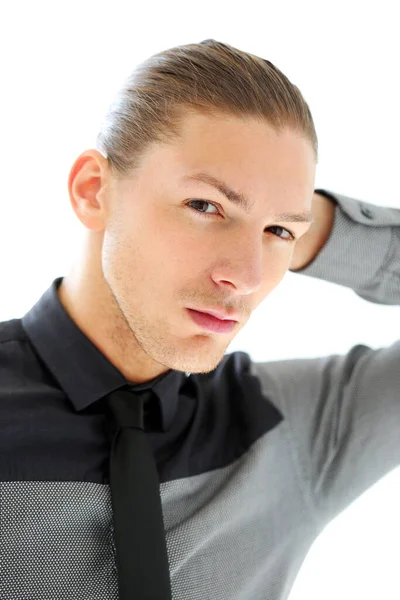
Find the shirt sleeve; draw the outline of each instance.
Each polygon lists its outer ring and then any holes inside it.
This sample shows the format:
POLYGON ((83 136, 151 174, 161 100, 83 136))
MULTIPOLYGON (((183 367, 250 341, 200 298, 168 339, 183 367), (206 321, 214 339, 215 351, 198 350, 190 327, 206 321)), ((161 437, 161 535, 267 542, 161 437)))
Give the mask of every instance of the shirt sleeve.
POLYGON ((336 205, 333 227, 328 240, 312 262, 305 268, 295 271, 295 273, 321 279, 351 288, 358 295, 364 299, 376 303, 392 305, 400 305, 400 209, 378 206, 337 193, 317 188, 315 192, 322 194, 334 201, 336 205))
MULTIPOLYGON (((277 407, 281 409, 289 431, 287 443, 316 515, 322 525, 328 523, 367 489, 400 464, 400 339, 390 346, 376 350, 364 345, 354 346, 347 354, 308 359, 296 359, 262 363, 262 376, 274 381, 277 407)), ((400 305, 400 209, 380 207, 336 193, 316 190, 331 197, 337 204, 334 223, 329 239, 312 263, 295 273, 312 276, 352 288, 359 296, 371 302, 394 305, 400 305)))

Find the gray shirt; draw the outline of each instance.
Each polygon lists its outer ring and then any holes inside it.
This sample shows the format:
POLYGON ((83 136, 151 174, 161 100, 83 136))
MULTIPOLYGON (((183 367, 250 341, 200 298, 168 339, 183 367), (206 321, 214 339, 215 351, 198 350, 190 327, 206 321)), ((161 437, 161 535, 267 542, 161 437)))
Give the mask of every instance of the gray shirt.
MULTIPOLYGON (((307 552, 324 527, 365 490, 400 463, 400 341, 376 351, 364 345, 355 346, 345 355, 256 363, 244 351, 227 354, 215 370, 208 374, 186 374, 171 370, 151 382, 155 400, 146 407, 146 431, 157 463, 174 600, 279 600, 287 598, 307 552)), ((63 277, 57 278, 23 318, 0 322, 0 600, 116 600, 118 596, 114 538, 108 468, 112 430, 103 406, 104 395, 128 382, 67 315, 56 294, 63 277)), ((331 236, 314 261, 299 273, 347 286, 368 301, 385 304, 400 304, 400 210, 375 206, 337 193, 320 190, 336 201, 335 219, 331 236)))

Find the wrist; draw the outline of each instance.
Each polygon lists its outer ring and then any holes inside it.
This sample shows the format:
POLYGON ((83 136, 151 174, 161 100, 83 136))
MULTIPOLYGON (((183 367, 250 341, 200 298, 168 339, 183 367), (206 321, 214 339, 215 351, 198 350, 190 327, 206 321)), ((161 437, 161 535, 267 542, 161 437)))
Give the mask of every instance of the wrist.
POLYGON ((324 246, 329 238, 333 227, 336 207, 336 202, 319 193, 314 192, 311 211, 312 211, 314 221, 307 232, 296 242, 290 266, 290 270, 294 271, 303 269, 313 261, 324 246))

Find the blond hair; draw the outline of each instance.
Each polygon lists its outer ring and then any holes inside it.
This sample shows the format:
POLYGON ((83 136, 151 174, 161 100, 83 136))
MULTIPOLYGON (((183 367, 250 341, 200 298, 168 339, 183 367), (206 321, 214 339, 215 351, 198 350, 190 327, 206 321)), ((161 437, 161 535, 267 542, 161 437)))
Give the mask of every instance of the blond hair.
POLYGON ((97 138, 97 148, 107 159, 114 176, 124 176, 139 167, 147 147, 154 142, 166 143, 176 141, 179 137, 181 122, 187 108, 209 115, 219 113, 240 117, 253 117, 267 122, 276 132, 290 127, 311 142, 317 164, 318 160, 318 141, 311 112, 299 89, 271 62, 212 39, 208 39, 203 42, 178 46, 153 55, 138 66, 127 79, 109 108, 97 138))

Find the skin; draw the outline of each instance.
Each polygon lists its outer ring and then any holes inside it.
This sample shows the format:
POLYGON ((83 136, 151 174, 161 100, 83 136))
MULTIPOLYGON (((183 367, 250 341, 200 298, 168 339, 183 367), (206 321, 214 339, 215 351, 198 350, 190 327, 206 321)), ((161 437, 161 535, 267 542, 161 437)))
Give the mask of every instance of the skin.
POLYGON ((222 115, 207 116, 189 111, 185 114, 181 136, 176 143, 150 145, 138 171, 122 180, 112 176, 106 159, 97 150, 87 150, 80 155, 71 168, 68 185, 72 208, 85 229, 85 237, 76 259, 58 291, 60 301, 72 319, 91 341, 130 382, 139 383, 147 382, 171 369, 195 373, 207 373, 216 368, 232 340, 246 323, 254 310, 280 282, 290 267, 296 243, 280 227, 290 230, 300 239, 311 226, 307 223, 279 223, 273 216, 282 211, 304 211, 312 209, 316 163, 310 142, 288 129, 278 134, 265 122, 222 115), (190 319, 184 307, 236 309, 241 319, 229 335, 204 331, 190 319), (248 215, 213 187, 201 182, 178 182, 181 177, 201 170, 208 171, 248 197, 254 205, 248 215))

